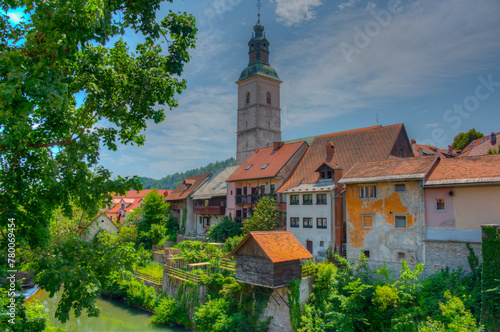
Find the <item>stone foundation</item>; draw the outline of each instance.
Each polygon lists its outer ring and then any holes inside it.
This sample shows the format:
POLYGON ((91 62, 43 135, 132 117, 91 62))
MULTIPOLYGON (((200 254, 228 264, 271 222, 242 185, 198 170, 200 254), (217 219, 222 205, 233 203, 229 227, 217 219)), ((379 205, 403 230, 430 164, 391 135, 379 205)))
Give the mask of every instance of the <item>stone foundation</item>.
MULTIPOLYGON (((469 251, 466 246, 466 243, 462 242, 458 242, 424 241, 425 249, 425 261, 424 276, 427 276, 448 266, 451 269, 457 269, 461 266, 466 273, 471 271, 467 258, 469 255, 469 251)), ((470 247, 474 250, 475 254, 479 257, 479 263, 482 263, 481 243, 470 243, 470 247)))

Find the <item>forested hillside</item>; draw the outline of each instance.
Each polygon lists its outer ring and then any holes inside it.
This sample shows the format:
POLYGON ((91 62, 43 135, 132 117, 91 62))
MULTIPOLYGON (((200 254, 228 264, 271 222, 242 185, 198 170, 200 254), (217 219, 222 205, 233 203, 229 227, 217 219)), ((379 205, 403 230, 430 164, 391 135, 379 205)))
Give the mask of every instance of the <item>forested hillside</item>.
POLYGON ((231 157, 229 159, 222 161, 218 161, 214 163, 211 163, 203 167, 186 171, 187 172, 177 173, 170 175, 158 180, 146 177, 140 177, 145 189, 150 189, 154 188, 161 189, 173 189, 179 184, 187 177, 200 174, 209 173, 213 173, 219 169, 235 165, 235 159, 231 157))

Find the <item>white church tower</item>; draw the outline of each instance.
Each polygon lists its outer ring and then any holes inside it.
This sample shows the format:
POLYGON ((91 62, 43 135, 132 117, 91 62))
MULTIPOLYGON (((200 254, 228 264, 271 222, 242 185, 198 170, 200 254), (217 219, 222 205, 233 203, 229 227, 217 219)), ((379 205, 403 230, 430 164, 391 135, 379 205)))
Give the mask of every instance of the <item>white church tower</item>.
POLYGON ((280 113, 280 85, 281 81, 276 72, 269 64, 269 43, 264 34, 264 27, 260 22, 260 13, 258 23, 254 27, 254 33, 248 44, 249 48, 249 61, 248 65, 242 72, 236 84, 238 85, 237 146, 236 164, 241 165, 256 149, 264 147, 272 146, 274 142, 281 142, 280 113))

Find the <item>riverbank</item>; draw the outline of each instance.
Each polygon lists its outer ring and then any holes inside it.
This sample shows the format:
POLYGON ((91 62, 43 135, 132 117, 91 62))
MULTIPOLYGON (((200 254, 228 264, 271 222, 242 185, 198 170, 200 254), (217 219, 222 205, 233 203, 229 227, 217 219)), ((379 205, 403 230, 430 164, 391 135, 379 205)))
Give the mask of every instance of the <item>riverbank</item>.
POLYGON ((59 322, 54 316, 61 293, 56 293, 53 298, 49 298, 48 292, 41 290, 27 300, 26 304, 38 300, 40 304, 44 304, 45 310, 49 312, 49 316, 52 326, 64 328, 68 331, 90 332, 101 331, 142 331, 147 332, 151 331, 160 332, 176 332, 187 331, 181 327, 157 327, 149 324, 151 315, 145 312, 131 308, 122 303, 111 299, 97 298, 97 305, 101 312, 99 317, 87 317, 84 311, 80 317, 76 318, 72 313, 69 322, 63 323, 59 322))

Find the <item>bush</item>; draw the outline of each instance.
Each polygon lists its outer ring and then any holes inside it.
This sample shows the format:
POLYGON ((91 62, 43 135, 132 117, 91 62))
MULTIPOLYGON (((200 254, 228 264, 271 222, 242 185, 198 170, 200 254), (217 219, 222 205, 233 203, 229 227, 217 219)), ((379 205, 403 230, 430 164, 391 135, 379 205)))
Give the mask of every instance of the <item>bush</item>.
POLYGON ((278 207, 276 199, 272 197, 268 196, 264 196, 257 202, 255 210, 250 218, 243 221, 243 233, 245 234, 251 231, 266 231, 275 229, 278 225, 279 219, 280 221, 281 212, 278 207))
POLYGON ((242 234, 242 224, 233 221, 231 217, 224 216, 219 224, 210 227, 208 233, 209 239, 212 241, 217 241, 225 242, 228 238, 240 235, 242 234))
POLYGON ((158 305, 153 309, 157 313, 151 317, 151 323, 155 325, 162 325, 173 326, 177 323, 177 318, 179 314, 179 308, 176 301, 174 297, 168 296, 160 299, 158 305))
POLYGON ((244 236, 245 235, 238 235, 240 236, 235 236, 227 239, 225 243, 223 248, 224 252, 228 253, 230 252, 243 240, 244 236))

